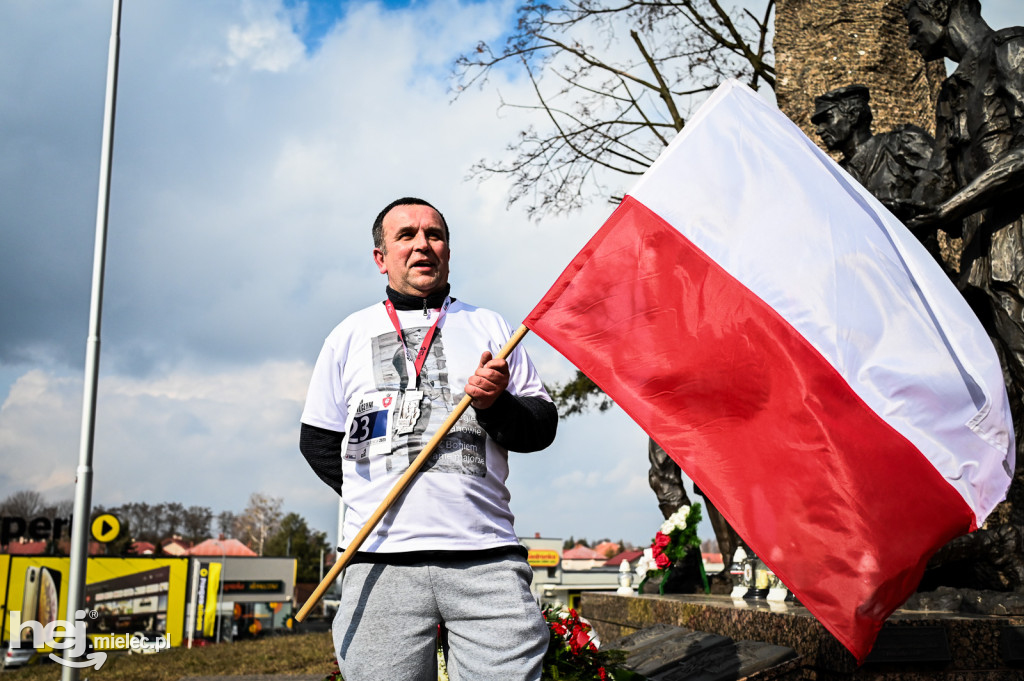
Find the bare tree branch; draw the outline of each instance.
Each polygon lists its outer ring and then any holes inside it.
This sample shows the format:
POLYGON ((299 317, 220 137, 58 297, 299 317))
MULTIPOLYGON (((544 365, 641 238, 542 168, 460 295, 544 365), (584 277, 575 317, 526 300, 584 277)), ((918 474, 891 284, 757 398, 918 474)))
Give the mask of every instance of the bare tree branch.
POLYGON ((501 102, 500 107, 537 117, 523 127, 506 149, 508 156, 502 160, 479 160, 468 173, 479 181, 496 175, 510 180, 509 203, 524 202, 532 219, 572 211, 599 196, 607 197, 622 190, 604 186, 621 178, 642 174, 672 138, 665 132, 682 130, 687 116, 709 91, 728 78, 741 78, 756 88, 762 83, 773 88, 775 78, 770 47, 771 19, 776 0, 753 0, 763 4, 763 15, 750 11, 751 1, 742 9, 726 9, 721 0, 566 0, 556 7, 539 0, 524 0, 517 9, 516 27, 500 49, 481 41, 472 52, 462 55, 453 65, 452 88, 455 98, 471 87, 485 88, 492 73, 525 73, 531 84, 532 102, 501 102))
POLYGON ((656 64, 653 59, 645 48, 638 33, 634 30, 631 30, 630 35, 654 74, 658 82, 658 88, 659 95, 664 102, 672 118, 675 127, 677 131, 681 131, 685 123, 676 106, 673 96, 656 64))

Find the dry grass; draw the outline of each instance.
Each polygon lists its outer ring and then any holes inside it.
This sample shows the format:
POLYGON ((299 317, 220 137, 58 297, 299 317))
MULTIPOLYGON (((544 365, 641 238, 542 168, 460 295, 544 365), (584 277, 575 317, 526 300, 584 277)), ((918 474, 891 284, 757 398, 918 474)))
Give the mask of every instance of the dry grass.
MULTIPOLYGON (((313 674, 326 676, 335 670, 330 632, 265 637, 261 639, 189 649, 178 647, 148 655, 110 654, 100 670, 87 669, 81 671, 81 678, 93 681, 177 681, 183 677, 275 674, 286 675, 302 675, 313 674)), ((60 676, 62 668, 53 662, 3 672, 4 681, 53 681, 60 676)))

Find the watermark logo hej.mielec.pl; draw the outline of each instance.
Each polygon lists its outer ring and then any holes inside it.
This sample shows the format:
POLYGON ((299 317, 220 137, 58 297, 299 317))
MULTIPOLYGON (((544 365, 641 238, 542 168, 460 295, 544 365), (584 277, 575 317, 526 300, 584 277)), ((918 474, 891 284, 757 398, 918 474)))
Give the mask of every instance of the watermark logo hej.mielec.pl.
MULTIPOLYGON (((10 611, 10 648, 20 648, 25 641, 23 637, 26 632, 31 632, 31 647, 38 649, 45 646, 57 650, 64 650, 68 660, 53 653, 49 655, 51 659, 66 666, 83 668, 92 666, 99 669, 106 660, 107 653, 102 651, 91 652, 85 659, 77 661, 86 651, 88 641, 84 619, 87 616, 95 620, 98 614, 94 611, 78 610, 73 621, 61 620, 54 620, 44 626, 40 622, 31 620, 22 621, 20 611, 10 611)), ((110 650, 140 650, 145 649, 157 651, 170 647, 170 634, 165 634, 150 641, 140 634, 110 634, 93 636, 94 647, 110 650)))

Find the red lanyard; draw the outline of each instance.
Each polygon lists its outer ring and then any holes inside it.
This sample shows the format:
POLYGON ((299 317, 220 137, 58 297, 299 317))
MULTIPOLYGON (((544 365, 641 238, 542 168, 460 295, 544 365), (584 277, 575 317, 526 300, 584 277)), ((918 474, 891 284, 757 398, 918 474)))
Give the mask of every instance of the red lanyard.
MULTIPOLYGON (((446 297, 439 311, 437 319, 426 333, 420 345, 414 361, 415 377, 418 385, 419 376, 426 359, 427 353, 437 329, 451 302, 450 297, 446 297)), ((385 300, 384 304, 388 314, 397 333, 399 342, 401 342, 404 349, 407 360, 413 360, 412 356, 407 347, 402 332, 401 325, 394 306, 390 300, 385 300)))

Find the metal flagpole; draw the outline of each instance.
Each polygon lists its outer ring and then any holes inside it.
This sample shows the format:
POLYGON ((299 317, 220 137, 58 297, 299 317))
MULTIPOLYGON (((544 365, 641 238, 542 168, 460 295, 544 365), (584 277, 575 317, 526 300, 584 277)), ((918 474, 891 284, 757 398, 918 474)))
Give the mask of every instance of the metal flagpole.
MULTIPOLYGON (((83 406, 79 461, 77 469, 71 541, 69 580, 66 619, 72 620, 76 612, 84 608, 84 596, 90 526, 92 482, 92 466, 102 310, 102 296, 110 189, 110 172, 112 155, 118 67, 121 0, 113 0, 112 24, 108 55, 106 90, 97 209, 89 333, 87 344, 83 406)), ((78 681, 80 669, 65 665, 62 669, 62 681, 78 681)))

